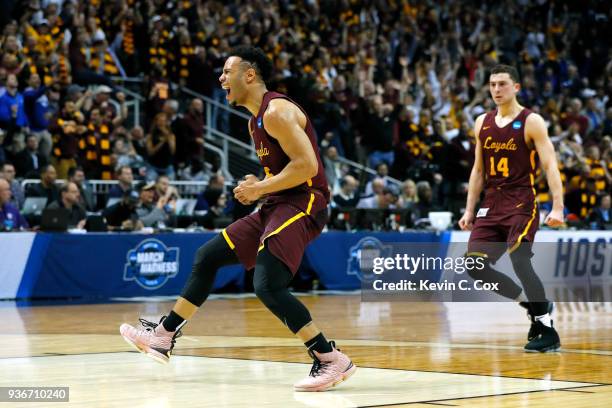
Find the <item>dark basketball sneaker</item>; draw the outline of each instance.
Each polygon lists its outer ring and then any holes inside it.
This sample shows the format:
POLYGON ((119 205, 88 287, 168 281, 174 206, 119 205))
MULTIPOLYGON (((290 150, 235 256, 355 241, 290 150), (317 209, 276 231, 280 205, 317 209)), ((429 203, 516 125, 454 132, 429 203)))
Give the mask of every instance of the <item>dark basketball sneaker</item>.
MULTIPOLYGON (((524 348, 526 352, 547 352, 560 350, 560 339, 558 334, 554 327, 547 327, 539 321, 537 321, 533 324, 536 326, 537 336, 535 337, 526 344, 524 348)), ((552 320, 550 325, 552 326, 552 320)))
MULTIPOLYGON (((529 342, 539 334, 538 329, 539 326, 535 324, 536 322, 535 316, 532 315, 529 302, 519 302, 520 306, 526 309, 527 315, 531 322, 531 326, 527 338, 529 342)), ((553 314, 554 306, 553 302, 548 302, 548 314, 553 314)))

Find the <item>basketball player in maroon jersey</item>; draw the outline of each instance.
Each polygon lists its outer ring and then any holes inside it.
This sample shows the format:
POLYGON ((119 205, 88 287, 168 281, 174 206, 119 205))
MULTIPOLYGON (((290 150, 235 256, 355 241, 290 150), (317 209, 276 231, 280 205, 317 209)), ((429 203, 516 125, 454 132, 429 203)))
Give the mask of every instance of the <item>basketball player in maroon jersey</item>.
POLYGON ((148 322, 141 319, 144 329, 138 329, 124 323, 120 328, 121 334, 128 343, 160 362, 168 362, 181 328, 195 313, 210 293, 216 272, 220 267, 241 262, 247 269, 254 269, 254 288, 257 296, 293 333, 303 341, 314 361, 309 376, 294 385, 296 391, 323 391, 345 380, 355 372, 356 367, 347 356, 335 348, 334 342, 329 342, 313 322, 309 312, 303 304, 288 291, 287 286, 296 272, 308 243, 319 235, 327 220, 327 208, 330 196, 322 163, 318 151, 316 135, 312 123, 302 109, 285 95, 267 90, 265 81, 270 75, 273 66, 261 49, 251 47, 239 47, 232 52, 226 61, 220 78, 221 86, 227 90, 227 99, 231 104, 246 107, 253 116, 249 122, 249 131, 254 141, 257 154, 266 174, 264 181, 250 174, 234 189, 235 198, 245 205, 265 198, 260 210, 233 223, 197 251, 191 275, 172 311, 158 323, 148 322))
POLYGON ((478 256, 486 258, 485 269, 469 271, 472 278, 499 284, 496 292, 503 296, 519 301, 527 310, 532 322, 525 351, 556 351, 560 346, 560 341, 551 319, 552 303, 547 301, 542 283, 534 271, 531 262, 531 248, 538 226, 539 218, 534 186, 536 166, 539 159, 553 197, 553 207, 544 222, 553 228, 563 223, 563 204, 562 185, 553 146, 548 136, 546 125, 542 117, 519 104, 516 97, 520 89, 518 71, 512 66, 498 65, 491 70, 489 86, 497 109, 478 117, 475 124, 476 151, 474 165, 470 176, 466 210, 458 225, 464 230, 471 230, 467 256, 478 256), (507 248, 513 267, 524 288, 519 287, 512 279, 490 267, 490 263, 494 263, 502 256, 507 248), (484 188, 485 195, 478 212, 474 213, 477 200, 484 188), (506 243, 501 245, 492 243, 506 243))

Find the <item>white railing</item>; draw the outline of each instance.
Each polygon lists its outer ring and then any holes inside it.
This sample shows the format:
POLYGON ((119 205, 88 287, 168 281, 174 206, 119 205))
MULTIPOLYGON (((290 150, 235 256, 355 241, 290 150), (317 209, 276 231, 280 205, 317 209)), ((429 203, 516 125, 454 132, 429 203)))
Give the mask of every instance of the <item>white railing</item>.
MULTIPOLYGON (((205 144, 209 149, 220 155, 221 159, 221 168, 224 176, 229 180, 234 180, 228 168, 229 146, 231 144, 241 147, 249 151, 248 159, 252 159, 254 162, 258 163, 252 144, 247 144, 229 135, 214 128, 210 125, 213 121, 213 109, 222 110, 246 120, 250 120, 250 115, 247 114, 186 87, 174 83, 170 83, 171 89, 178 90, 191 97, 201 99, 205 105, 205 139, 212 140, 219 140, 221 143, 221 149, 205 144)), ((343 164, 359 172, 364 172, 375 177, 376 171, 371 168, 340 156, 338 160, 343 164)), ((139 77, 118 77, 113 79, 126 82, 140 83, 144 80, 139 77)), ((123 88, 122 90, 139 102, 145 100, 142 96, 123 88)), ((385 178, 390 182, 397 185, 401 185, 403 181, 389 177, 385 178)))
MULTIPOLYGON (((208 181, 170 181, 170 185, 176 187, 180 195, 186 197, 194 197, 205 190, 208 183, 208 181)), ((119 184, 117 180, 88 180, 86 181, 91 187, 93 193, 97 196, 101 196, 107 194, 112 186, 119 184)), ((42 183, 40 179, 22 179, 21 184, 24 191, 31 185, 42 183)), ((54 183, 61 185, 67 181, 63 179, 59 179, 54 183)), ((232 182, 228 180, 225 183, 226 189, 232 186, 232 182)), ((136 181, 133 184, 134 188, 140 181, 136 181)))

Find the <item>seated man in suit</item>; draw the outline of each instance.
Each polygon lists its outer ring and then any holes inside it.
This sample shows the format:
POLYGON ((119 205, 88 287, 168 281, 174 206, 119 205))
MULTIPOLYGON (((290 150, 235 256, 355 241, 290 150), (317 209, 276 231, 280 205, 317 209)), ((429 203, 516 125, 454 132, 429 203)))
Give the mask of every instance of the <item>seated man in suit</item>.
POLYGON ((60 189, 61 198, 46 207, 51 209, 60 208, 67 208, 70 212, 68 226, 70 228, 75 228, 83 229, 86 221, 86 213, 79 203, 80 197, 80 192, 77 185, 72 182, 66 182, 60 189))
POLYGON ((354 177, 350 175, 345 175, 340 181, 340 191, 333 196, 332 205, 333 207, 342 208, 355 208, 358 203, 360 199, 358 192, 359 183, 354 177))
POLYGON ((31 185, 26 192, 26 197, 47 197, 47 206, 60 198, 59 190, 55 183, 57 176, 54 166, 49 164, 41 168, 40 179, 41 179, 41 183, 31 185))

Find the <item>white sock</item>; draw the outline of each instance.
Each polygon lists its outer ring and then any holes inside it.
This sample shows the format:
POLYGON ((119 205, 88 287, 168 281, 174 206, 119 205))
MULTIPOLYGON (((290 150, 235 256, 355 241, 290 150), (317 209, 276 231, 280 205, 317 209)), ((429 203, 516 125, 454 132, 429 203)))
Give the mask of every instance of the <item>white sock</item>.
POLYGON ((527 302, 528 300, 525 295, 524 292, 522 292, 514 299, 518 302, 527 302))
POLYGON ((552 320, 550 314, 547 313, 547 314, 539 316, 536 316, 535 319, 539 321, 543 324, 548 327, 552 327, 552 320))

